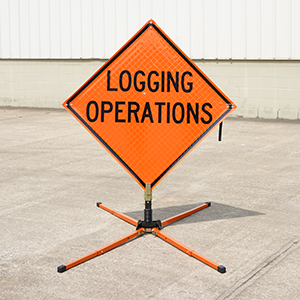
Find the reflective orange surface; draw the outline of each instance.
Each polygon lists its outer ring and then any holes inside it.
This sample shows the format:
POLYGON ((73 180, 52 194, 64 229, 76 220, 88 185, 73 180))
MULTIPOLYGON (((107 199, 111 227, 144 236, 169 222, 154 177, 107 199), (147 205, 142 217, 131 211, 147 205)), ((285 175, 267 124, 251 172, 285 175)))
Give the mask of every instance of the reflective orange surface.
POLYGON ((130 40, 77 91, 68 99, 63 104, 82 124, 117 160, 145 190, 145 183, 151 183, 151 188, 155 187, 186 154, 194 147, 220 122, 236 107, 176 45, 171 40, 158 26, 154 21, 150 19, 134 37, 130 40))

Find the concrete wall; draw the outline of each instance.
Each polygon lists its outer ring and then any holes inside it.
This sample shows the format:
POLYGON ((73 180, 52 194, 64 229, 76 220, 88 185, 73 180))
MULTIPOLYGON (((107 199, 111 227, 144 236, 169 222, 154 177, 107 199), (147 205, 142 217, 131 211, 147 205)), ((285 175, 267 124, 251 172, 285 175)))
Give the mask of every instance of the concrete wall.
POLYGON ((235 102, 238 107, 233 113, 233 115, 251 118, 267 118, 274 119, 278 118, 283 119, 300 119, 300 61, 248 61, 208 61, 210 62, 202 61, 197 62, 198 66, 216 83, 227 96, 235 102))
MULTIPOLYGON (((250 118, 267 118, 300 119, 300 61, 235 61, 197 60, 197 64, 225 94, 237 104, 238 108, 232 115, 250 118)), ((60 108, 62 102, 66 99, 90 77, 105 61, 101 60, 0 60, 0 106, 15 106, 38 107, 60 108)))

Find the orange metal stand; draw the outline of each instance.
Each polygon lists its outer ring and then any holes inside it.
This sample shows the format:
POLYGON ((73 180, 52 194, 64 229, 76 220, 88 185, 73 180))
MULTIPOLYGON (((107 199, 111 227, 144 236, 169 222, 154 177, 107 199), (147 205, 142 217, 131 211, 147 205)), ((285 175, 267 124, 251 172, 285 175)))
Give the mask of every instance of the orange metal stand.
POLYGON ((201 210, 205 208, 210 206, 210 203, 205 203, 195 208, 185 212, 172 217, 167 219, 163 221, 162 222, 162 226, 164 227, 174 222, 184 218, 191 215, 192 214, 201 210))
POLYGON ((100 202, 99 203, 98 201, 97 206, 109 212, 115 216, 135 226, 137 226, 138 222, 138 221, 133 218, 130 217, 126 215, 115 211, 105 206, 100 202))
POLYGON ((91 253, 69 263, 68 264, 59 266, 56 270, 61 273, 71 268, 95 257, 103 254, 129 241, 146 233, 152 233, 156 235, 165 241, 174 246, 180 250, 202 262, 222 273, 226 273, 226 268, 208 259, 166 234, 161 231, 162 227, 166 226, 174 222, 184 218, 192 214, 210 206, 211 204, 208 202, 201 205, 195 208, 175 216, 161 221, 152 221, 152 217, 151 198, 145 201, 146 206, 145 211, 145 221, 138 221, 131 217, 113 210, 105 206, 101 202, 97 203, 97 206, 111 213, 115 216, 135 226, 137 226, 135 231, 105 246, 98 249, 91 253))

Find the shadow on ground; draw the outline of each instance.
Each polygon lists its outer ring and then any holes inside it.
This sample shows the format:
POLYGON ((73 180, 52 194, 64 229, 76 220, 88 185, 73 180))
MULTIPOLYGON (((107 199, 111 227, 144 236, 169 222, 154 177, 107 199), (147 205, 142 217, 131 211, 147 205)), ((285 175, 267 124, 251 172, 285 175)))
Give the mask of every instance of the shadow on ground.
MULTIPOLYGON (((259 212, 245 209, 243 209, 232 206, 212 202, 211 206, 177 222, 177 224, 185 224, 190 223, 203 222, 226 219, 247 217, 261 215, 265 215, 259 212)), ((163 208, 153 208, 153 220, 163 220, 173 216, 184 212, 194 208, 200 204, 185 205, 175 206, 163 208)), ((138 220, 140 219, 144 219, 144 211, 133 211, 124 213, 129 216, 138 220)))

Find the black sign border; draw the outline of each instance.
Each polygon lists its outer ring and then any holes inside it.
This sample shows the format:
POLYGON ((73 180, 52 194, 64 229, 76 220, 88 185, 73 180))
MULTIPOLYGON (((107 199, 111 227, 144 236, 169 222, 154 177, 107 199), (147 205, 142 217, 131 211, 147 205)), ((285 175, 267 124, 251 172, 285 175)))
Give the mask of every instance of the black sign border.
POLYGON ((179 161, 209 133, 233 108, 232 104, 211 82, 201 71, 198 67, 196 67, 174 43, 157 27, 155 23, 149 22, 127 43, 109 60, 82 86, 69 98, 66 104, 66 108, 70 110, 82 123, 99 141, 129 172, 145 189, 146 183, 129 167, 109 145, 100 137, 80 115, 72 108, 71 103, 80 93, 84 90, 104 71, 129 47, 150 27, 154 28, 164 39, 194 70, 198 75, 202 77, 205 82, 219 95, 221 99, 225 101, 228 106, 228 108, 215 122, 192 143, 176 160, 151 183, 151 188, 154 188, 157 184, 179 161))

